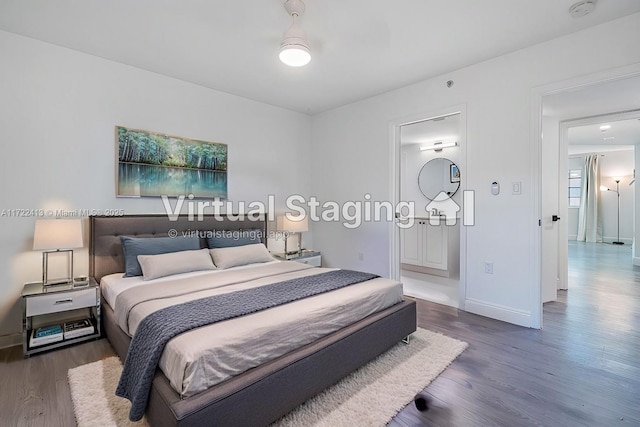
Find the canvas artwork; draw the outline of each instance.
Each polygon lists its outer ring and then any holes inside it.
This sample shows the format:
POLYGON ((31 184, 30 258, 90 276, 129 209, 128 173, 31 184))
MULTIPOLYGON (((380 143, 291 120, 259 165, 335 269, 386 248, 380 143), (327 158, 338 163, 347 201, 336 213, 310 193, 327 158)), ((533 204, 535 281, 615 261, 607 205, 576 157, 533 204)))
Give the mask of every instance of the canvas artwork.
POLYGON ((227 198, 227 144, 202 141, 116 126, 116 138, 118 157, 117 180, 117 197, 159 197, 164 195, 172 197, 193 195, 198 198, 227 198))

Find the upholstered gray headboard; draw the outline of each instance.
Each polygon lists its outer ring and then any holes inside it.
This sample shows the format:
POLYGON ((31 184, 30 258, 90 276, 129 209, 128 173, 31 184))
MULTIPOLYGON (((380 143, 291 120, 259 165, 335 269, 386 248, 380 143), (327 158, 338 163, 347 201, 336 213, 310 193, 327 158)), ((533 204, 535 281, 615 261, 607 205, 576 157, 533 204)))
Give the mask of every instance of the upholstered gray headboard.
MULTIPOLYGON (((187 215, 180 215, 176 221, 170 221, 166 214, 144 214, 140 215, 108 216, 90 216, 89 274, 99 282, 103 276, 114 273, 124 271, 124 259, 121 245, 120 236, 155 237, 172 237, 173 230, 180 235, 192 233, 196 233, 202 237, 208 232, 214 231, 260 230, 262 242, 266 244, 267 234, 267 227, 266 214, 260 216, 258 221, 245 217, 219 215, 221 216, 205 216, 202 221, 196 219, 192 221, 187 215)), ((201 247, 206 247, 205 239, 201 238, 201 247)))

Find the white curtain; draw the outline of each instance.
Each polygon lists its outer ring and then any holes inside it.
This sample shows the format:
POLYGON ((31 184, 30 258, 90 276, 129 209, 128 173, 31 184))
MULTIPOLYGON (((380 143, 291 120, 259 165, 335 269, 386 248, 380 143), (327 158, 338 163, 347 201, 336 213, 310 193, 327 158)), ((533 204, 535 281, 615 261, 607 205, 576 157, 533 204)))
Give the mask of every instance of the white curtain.
POLYGON ((602 242, 602 237, 600 187, 600 174, 599 155, 593 154, 585 157, 582 179, 582 185, 578 223, 578 231, 577 240, 585 242, 602 242))

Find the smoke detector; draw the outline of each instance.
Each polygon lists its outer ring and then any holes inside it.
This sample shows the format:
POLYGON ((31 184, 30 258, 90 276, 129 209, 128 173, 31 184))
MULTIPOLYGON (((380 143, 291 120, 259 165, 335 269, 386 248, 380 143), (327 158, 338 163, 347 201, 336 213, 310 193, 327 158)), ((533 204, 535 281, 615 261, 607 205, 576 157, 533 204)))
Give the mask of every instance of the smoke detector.
POLYGON ((585 16, 589 14, 594 11, 598 0, 583 0, 575 3, 569 8, 569 13, 573 18, 577 18, 585 16))

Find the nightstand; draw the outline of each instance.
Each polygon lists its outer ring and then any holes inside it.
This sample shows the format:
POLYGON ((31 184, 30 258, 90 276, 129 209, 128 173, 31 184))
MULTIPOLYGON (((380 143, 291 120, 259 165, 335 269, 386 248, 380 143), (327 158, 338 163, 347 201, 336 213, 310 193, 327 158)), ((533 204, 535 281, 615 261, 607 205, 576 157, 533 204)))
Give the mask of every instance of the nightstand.
POLYGON ((301 255, 295 254, 290 254, 286 256, 282 253, 274 254, 275 258, 282 260, 286 260, 298 262, 310 265, 316 267, 321 267, 322 263, 322 259, 321 252, 310 250, 303 250, 301 255))
POLYGON ((101 337, 100 308, 100 290, 94 278, 89 278, 88 284, 81 286, 76 286, 72 284, 56 285, 44 287, 40 282, 29 283, 25 284, 22 294, 23 300, 23 352, 25 357, 41 352, 101 337), (90 333, 87 329, 80 337, 78 331, 64 333, 63 339, 53 342, 49 342, 38 345, 32 345, 34 329, 51 325, 60 325, 64 328, 64 324, 83 319, 88 320, 94 328, 90 333))

